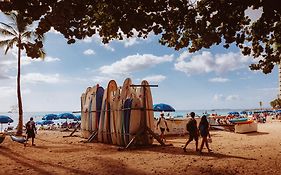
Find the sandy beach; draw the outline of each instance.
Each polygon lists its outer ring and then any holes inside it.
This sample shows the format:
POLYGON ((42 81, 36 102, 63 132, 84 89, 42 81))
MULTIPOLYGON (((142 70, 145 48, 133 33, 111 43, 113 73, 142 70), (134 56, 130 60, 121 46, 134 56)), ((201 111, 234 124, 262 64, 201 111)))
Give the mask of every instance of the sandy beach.
POLYGON ((281 122, 275 121, 270 123, 258 124, 258 133, 238 134, 221 131, 211 131, 213 141, 210 145, 214 153, 207 153, 206 147, 201 155, 195 151, 195 144, 193 141, 187 148, 187 153, 183 152, 182 147, 186 140, 186 136, 178 137, 168 137, 166 142, 174 145, 163 147, 156 143, 154 147, 133 149, 123 151, 119 151, 117 146, 98 143, 83 143, 79 132, 76 132, 77 137, 69 137, 63 138, 64 135, 69 135, 69 132, 51 131, 39 131, 36 140, 36 146, 32 147, 30 143, 25 147, 21 144, 14 142, 7 136, 5 140, 0 146, 0 174, 98 174, 102 175, 109 174, 163 174, 167 175, 194 174, 281 174, 281 139, 279 133, 281 129, 281 122))

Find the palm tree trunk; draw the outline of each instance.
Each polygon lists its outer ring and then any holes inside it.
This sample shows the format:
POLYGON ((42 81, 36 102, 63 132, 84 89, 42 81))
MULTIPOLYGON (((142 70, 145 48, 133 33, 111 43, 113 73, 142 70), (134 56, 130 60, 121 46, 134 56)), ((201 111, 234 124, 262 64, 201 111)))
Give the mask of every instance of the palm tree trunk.
POLYGON ((15 134, 19 135, 22 135, 23 131, 23 113, 22 100, 21 96, 20 79, 20 71, 21 73, 20 68, 21 62, 20 58, 21 52, 21 39, 19 35, 18 51, 18 62, 17 67, 18 67, 17 71, 18 69, 17 76, 17 91, 18 103, 19 113, 18 111, 19 117, 17 129, 17 133, 15 134))

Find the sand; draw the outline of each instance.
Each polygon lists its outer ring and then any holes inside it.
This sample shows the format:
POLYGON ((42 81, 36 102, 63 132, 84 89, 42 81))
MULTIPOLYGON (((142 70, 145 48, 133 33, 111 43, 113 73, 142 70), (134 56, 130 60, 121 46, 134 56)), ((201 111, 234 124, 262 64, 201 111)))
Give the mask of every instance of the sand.
MULTIPOLYGON (((206 147, 203 154, 195 153, 195 144, 193 141, 187 148, 187 153, 183 152, 182 147, 186 140, 186 136, 180 137, 168 137, 166 142, 174 145, 163 147, 156 143, 155 147, 132 149, 124 151, 119 151, 117 146, 110 145, 99 143, 82 143, 83 139, 79 137, 74 137, 62 138, 70 132, 50 131, 39 131, 36 140, 36 146, 32 147, 29 143, 26 148, 21 144, 13 142, 8 136, 0 146, 0 174, 97 174, 101 175, 110 174, 138 174, 136 175, 146 174, 172 175, 189 174, 281 174, 281 139, 280 135, 281 127, 281 122, 270 122, 272 123, 258 124, 258 133, 238 134, 221 131, 211 131, 212 139, 211 147, 214 153, 207 153, 206 147)), ((80 135, 78 131, 75 135, 80 135)))

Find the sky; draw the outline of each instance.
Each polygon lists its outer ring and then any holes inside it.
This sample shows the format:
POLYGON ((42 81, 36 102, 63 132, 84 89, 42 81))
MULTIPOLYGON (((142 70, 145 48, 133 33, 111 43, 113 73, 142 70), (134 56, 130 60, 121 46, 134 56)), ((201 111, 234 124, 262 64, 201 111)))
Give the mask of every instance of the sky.
MULTIPOLYGON (((132 38, 119 41, 113 41, 106 45, 102 44, 100 38, 96 36, 79 40, 74 44, 69 45, 64 37, 56 31, 52 30, 46 34, 44 44, 46 56, 45 60, 28 58, 22 53, 21 78, 21 83, 23 106, 24 112, 55 111, 75 111, 80 110, 80 96, 90 86, 100 85, 106 87, 109 80, 113 79, 117 81, 118 86, 122 86, 123 82, 127 77, 131 78, 134 84, 140 84, 143 79, 148 80, 150 84, 159 85, 152 88, 153 103, 167 103, 173 106, 176 110, 227 109, 258 108, 261 100, 264 107, 270 107, 269 102, 276 98, 278 93, 278 70, 276 66, 271 74, 266 75, 259 71, 251 71, 248 66, 255 61, 252 57, 242 56, 239 49, 232 45, 228 50, 219 45, 211 47, 211 49, 204 49, 194 53, 188 53, 187 49, 176 51, 158 43, 159 36, 150 35, 147 39, 132 38)), ((17 51, 15 46, 5 56, 4 48, 0 48, 0 112, 8 112, 13 105, 17 105, 16 84, 16 77, 17 73, 16 60, 17 51)), ((0 15, 0 21, 6 22, 4 17, 0 15)))

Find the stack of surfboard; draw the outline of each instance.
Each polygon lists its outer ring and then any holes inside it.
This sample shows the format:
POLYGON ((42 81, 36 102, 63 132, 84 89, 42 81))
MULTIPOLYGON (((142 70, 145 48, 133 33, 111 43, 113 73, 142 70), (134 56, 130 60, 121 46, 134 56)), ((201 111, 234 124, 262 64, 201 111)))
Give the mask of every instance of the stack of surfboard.
MULTIPOLYGON (((93 87, 88 87, 81 97, 81 124, 82 136, 87 139, 94 132, 98 132, 97 140, 104 143, 120 145, 121 146, 126 146, 142 127, 146 125, 148 127, 154 132, 155 125, 154 127, 153 105, 151 91, 148 82, 144 80, 141 84, 142 86, 138 88, 131 86, 132 82, 130 78, 127 78, 124 82, 122 87, 118 87, 114 79, 110 81, 105 89, 97 85, 93 87), (144 102, 144 95, 146 100, 144 102)), ((144 135, 135 143, 145 145, 153 143, 153 138, 147 135, 144 135)))

